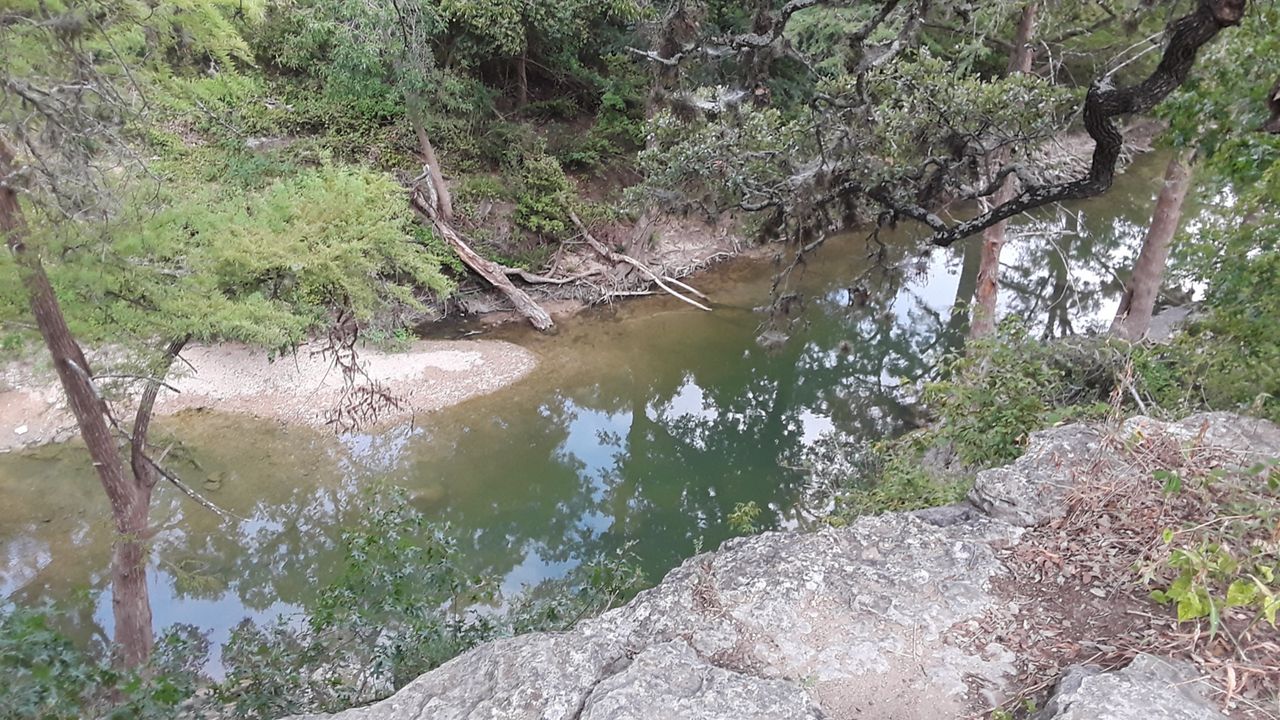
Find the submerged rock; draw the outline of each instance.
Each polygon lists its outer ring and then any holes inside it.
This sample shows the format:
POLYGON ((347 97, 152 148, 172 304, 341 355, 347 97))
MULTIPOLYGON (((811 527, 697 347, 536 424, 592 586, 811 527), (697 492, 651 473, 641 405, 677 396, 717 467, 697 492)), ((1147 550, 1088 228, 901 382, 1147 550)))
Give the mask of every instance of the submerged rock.
MULTIPOLYGON (((992 586, 1010 575, 997 552, 1018 542, 1025 528, 1064 515, 1067 495, 1078 477, 1120 460, 1107 443, 1124 440, 1087 425, 1071 425, 1033 434, 1025 456, 1005 468, 981 472, 969 504, 859 518, 849 526, 806 533, 769 533, 727 541, 719 550, 692 557, 630 603, 562 633, 536 633, 487 643, 416 679, 384 702, 330 716, 339 720, 923 720, 971 717, 1019 693, 1013 685, 1016 659, 994 633, 957 631, 978 628, 1004 602, 992 586)), ((1216 715, 1187 681, 1196 675, 1191 667, 1140 655, 1129 668, 1108 674, 1081 667, 1070 670, 1038 720, 1149 718, 1198 720, 1216 715)), ((1127 423, 1118 435, 1163 433, 1179 442, 1205 444, 1242 458, 1280 455, 1280 428, 1265 422, 1214 412, 1167 424, 1143 417, 1127 423)))

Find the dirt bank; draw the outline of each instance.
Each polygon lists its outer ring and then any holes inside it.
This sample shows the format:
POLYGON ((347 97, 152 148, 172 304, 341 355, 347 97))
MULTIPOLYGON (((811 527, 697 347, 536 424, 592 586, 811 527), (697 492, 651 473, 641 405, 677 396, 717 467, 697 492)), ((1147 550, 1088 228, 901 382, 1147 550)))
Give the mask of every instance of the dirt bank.
MULTIPOLYGON (((194 409, 211 409, 309 425, 322 425, 343 396, 343 374, 313 346, 301 346, 295 354, 269 362, 265 354, 239 344, 189 347, 170 380, 171 390, 163 392, 157 408, 161 415, 194 409)), ((389 409, 382 419, 389 422, 445 408, 504 387, 527 375, 536 365, 534 354, 514 344, 497 341, 419 341, 404 352, 363 351, 360 357, 370 378, 384 385, 399 402, 399 408, 389 409)), ((74 435, 74 423, 53 373, 30 362, 11 365, 0 371, 0 452, 67 439, 74 435)))

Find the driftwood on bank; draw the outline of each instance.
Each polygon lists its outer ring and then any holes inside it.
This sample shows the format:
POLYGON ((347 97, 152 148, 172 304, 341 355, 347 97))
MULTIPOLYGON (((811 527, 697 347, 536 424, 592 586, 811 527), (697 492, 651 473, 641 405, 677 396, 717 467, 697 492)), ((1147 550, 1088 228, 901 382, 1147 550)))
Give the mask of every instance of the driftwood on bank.
MULTIPOLYGON (((476 253, 463 238, 440 213, 429 189, 414 184, 409 193, 411 206, 428 222, 464 263, 470 269, 506 296, 518 312, 536 328, 543 331, 551 329, 554 324, 549 314, 523 290, 516 286, 509 278, 518 277, 528 284, 565 285, 604 273, 604 269, 595 269, 565 277, 541 275, 518 268, 511 268, 489 260, 476 253)), ((670 276, 656 272, 640 260, 623 253, 610 250, 592 235, 575 213, 570 211, 570 218, 589 246, 612 265, 623 265, 637 270, 662 291, 686 303, 705 311, 711 311, 711 307, 694 299, 690 295, 707 300, 707 296, 691 286, 670 276)), ((655 294, 648 291, 601 291, 602 298, 655 294)))
POLYGON ((478 255, 449 224, 442 219, 430 199, 423 197, 420 190, 416 188, 409 193, 412 206, 427 218, 441 237, 467 266, 504 294, 512 303, 517 311, 525 317, 537 329, 543 331, 551 330, 554 324, 549 314, 525 292, 514 285, 507 275, 520 273, 478 255))
POLYGON ((506 275, 519 277, 526 282, 532 284, 543 284, 562 285, 582 280, 595 275, 601 274, 602 270, 593 270, 566 277, 559 278, 535 274, 520 268, 501 267, 506 275))
POLYGON ((710 307, 682 294, 671 287, 668 282, 678 286, 690 293, 702 298, 707 299, 705 295, 686 284, 672 278, 660 276, 642 262, 628 255, 610 250, 601 243, 593 236, 574 212, 570 211, 569 216, 572 221, 587 243, 598 253, 615 264, 626 264, 635 268, 645 275, 662 290, 682 301, 705 311, 711 311, 710 307))

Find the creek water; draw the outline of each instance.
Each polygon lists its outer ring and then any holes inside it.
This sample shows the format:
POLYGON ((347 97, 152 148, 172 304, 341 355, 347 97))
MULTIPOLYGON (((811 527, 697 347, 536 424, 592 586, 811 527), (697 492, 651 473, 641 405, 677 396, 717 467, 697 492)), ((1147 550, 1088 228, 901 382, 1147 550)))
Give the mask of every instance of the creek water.
MULTIPOLYGON (((977 243, 931 251, 904 232, 883 234, 885 268, 873 268, 865 232, 834 238, 794 273, 789 287, 801 295, 785 344, 766 350, 757 340, 777 265, 761 258, 733 260, 692 281, 714 298, 716 310, 708 314, 665 297, 641 299, 583 313, 550 337, 509 326, 487 333, 526 346, 539 357, 539 368, 511 388, 376 433, 345 436, 205 411, 163 419, 156 437, 177 439, 185 452, 178 469, 214 500, 244 519, 226 523, 166 486, 159 488, 151 518, 164 528, 153 541, 149 582, 156 626, 190 622, 221 642, 241 618, 267 619, 298 608, 339 568, 341 529, 363 511, 368 486, 381 482, 401 487, 431 520, 449 523, 469 566, 501 579, 507 592, 563 575, 584 560, 628 545, 653 582, 699 547, 713 548, 732 534, 726 519, 737 503, 756 502, 774 527, 804 524, 805 473, 794 468, 803 449, 828 434, 871 440, 902 432, 913 414, 897 385, 920 376, 962 340, 966 313, 954 309, 972 296, 977 270, 977 243)), ((78 637, 109 637, 112 632, 108 567, 112 528, 104 496, 83 451, 71 444, 0 455, 0 597, 21 605, 53 601, 76 608, 69 621, 78 637)), ((1164 159, 1155 154, 1140 159, 1105 197, 1078 206, 1054 209, 1016 222, 1006 251, 1002 303, 1006 312, 1024 317, 1035 333, 1054 336, 1106 323, 1115 306, 1119 283, 1136 253, 1159 185, 1164 159)))

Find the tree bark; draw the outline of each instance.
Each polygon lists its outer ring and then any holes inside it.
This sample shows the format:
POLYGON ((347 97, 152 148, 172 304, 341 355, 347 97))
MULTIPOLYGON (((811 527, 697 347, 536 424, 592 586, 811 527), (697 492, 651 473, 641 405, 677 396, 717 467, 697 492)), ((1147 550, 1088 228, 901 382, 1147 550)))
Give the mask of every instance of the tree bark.
MULTIPOLYGON (((142 544, 147 530, 150 490, 130 476, 107 421, 107 408, 93 383, 91 368, 71 332, 40 258, 26 244, 28 229, 15 189, 0 184, 0 227, 20 273, 35 322, 46 346, 100 481, 109 500, 117 530, 112 563, 113 608, 118 662, 127 668, 146 663, 153 645, 153 632, 146 584, 145 549, 142 544)), ((0 177, 12 175, 14 157, 8 147, 0 140, 0 177)))
POLYGON ((138 488, 138 498, 122 518, 117 516, 117 525, 121 528, 113 546, 111 570, 112 574, 112 606, 115 629, 116 662, 125 667, 137 667, 145 664, 149 659, 154 645, 153 622, 147 582, 147 550, 146 543, 149 533, 149 509, 151 488, 138 488))
POLYGON ((1174 237, 1181 221, 1183 205, 1191 183, 1193 157, 1191 153, 1180 153, 1169 160, 1163 185, 1157 199, 1151 223, 1145 237, 1131 277, 1110 330, 1113 335, 1132 341, 1140 340, 1148 331, 1174 237))
POLYGON ((529 98, 528 93, 527 63, 528 53, 527 43, 526 46, 516 58, 515 62, 517 89, 517 109, 523 109, 528 103, 529 98))
POLYGON ((961 335, 961 330, 966 330, 972 313, 972 302, 976 293, 977 275, 980 264, 980 248, 973 243, 965 243, 956 292, 947 325, 947 335, 955 340, 949 343, 948 350, 954 349, 961 335))
MULTIPOLYGON (((1001 251, 1006 240, 1007 220, 1003 220, 983 230, 982 249, 969 338, 981 338, 993 335, 996 321, 1001 251)), ((1033 0, 1024 7, 1016 31, 1008 69, 1008 75, 1029 73, 1034 59, 1034 50, 1031 45, 1036 31, 1038 7, 1038 0, 1033 0)), ((997 207, 1016 198, 1018 190, 1016 177, 1009 174, 998 188, 992 201, 997 207)), ((1009 161, 1008 149, 1001 148, 994 152, 989 164, 997 170, 1009 161)))
POLYGON ((1267 94, 1267 105, 1271 114, 1270 118, 1266 121, 1260 129, 1261 131, 1273 134, 1280 134, 1280 80, 1279 78, 1267 94))
POLYGON ((420 110, 416 106, 417 102, 411 102, 410 120, 416 135, 435 197, 436 208, 441 218, 446 222, 451 222, 453 218, 453 208, 451 194, 446 184, 433 146, 426 131, 420 110))

